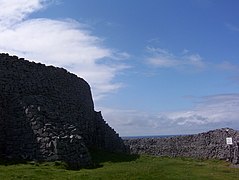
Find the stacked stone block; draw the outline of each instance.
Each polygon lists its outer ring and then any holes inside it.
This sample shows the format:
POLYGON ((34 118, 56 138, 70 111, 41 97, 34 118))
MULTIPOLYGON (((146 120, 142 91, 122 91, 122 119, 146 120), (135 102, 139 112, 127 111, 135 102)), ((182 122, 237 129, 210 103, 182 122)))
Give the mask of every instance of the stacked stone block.
POLYGON ((217 159, 228 160, 236 164, 239 163, 238 159, 239 157, 238 148, 239 136, 239 132, 232 129, 226 128, 222 128, 224 129, 219 129, 207 132, 194 135, 177 136, 164 138, 150 138, 128 139, 124 140, 125 144, 129 146, 131 154, 147 154, 159 156, 178 157, 189 157, 207 159, 217 159), (233 145, 228 145, 226 142, 226 137, 232 137, 233 141, 233 145))
POLYGON ((0 54, 0 155, 6 157, 15 159, 38 160, 63 160, 75 167, 90 165, 91 159, 88 148, 98 148, 110 151, 125 151, 125 147, 122 140, 114 130, 107 125, 100 114, 94 111, 94 107, 90 89, 90 87, 87 82, 62 68, 58 68, 28 61, 18 57, 5 54, 0 54))

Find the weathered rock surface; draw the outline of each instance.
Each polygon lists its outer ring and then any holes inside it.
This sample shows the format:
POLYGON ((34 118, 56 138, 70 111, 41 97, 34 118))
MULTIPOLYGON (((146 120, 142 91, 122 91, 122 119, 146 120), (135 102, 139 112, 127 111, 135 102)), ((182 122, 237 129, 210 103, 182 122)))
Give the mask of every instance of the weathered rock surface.
POLYGON ((92 98, 90 88, 87 82, 73 74, 69 73, 64 69, 32 62, 13 56, 6 54, 0 54, 0 156, 16 159, 39 160, 61 160, 65 161, 74 167, 88 166, 91 162, 91 158, 88 149, 91 148, 98 148, 110 151, 125 151, 125 147, 122 140, 118 135, 103 119, 100 112, 95 112, 92 98))
POLYGON ((235 164, 239 163, 239 154, 238 150, 239 140, 239 132, 232 129, 225 128, 219 129, 195 135, 178 136, 163 138, 149 138, 127 139, 123 141, 129 147, 132 154, 147 154, 159 156, 180 157, 188 157, 208 159, 214 158, 216 159, 229 160, 235 164), (232 145, 227 145, 226 140, 227 137, 232 137, 233 143, 232 145))

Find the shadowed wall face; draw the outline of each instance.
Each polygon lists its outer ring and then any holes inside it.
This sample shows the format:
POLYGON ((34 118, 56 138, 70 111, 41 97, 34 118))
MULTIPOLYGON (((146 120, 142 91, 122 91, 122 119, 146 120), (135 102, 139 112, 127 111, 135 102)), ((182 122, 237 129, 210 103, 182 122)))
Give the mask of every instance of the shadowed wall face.
POLYGON ((0 94, 0 158, 5 151, 4 146, 5 148, 5 133, 4 131, 5 127, 4 127, 5 125, 4 120, 5 122, 5 118, 4 107, 5 105, 3 97, 0 94))
POLYGON ((107 125, 100 113, 95 112, 90 87, 87 82, 73 74, 69 73, 64 69, 27 61, 14 56, 10 56, 7 54, 0 54, 0 139, 0 146, 1 154, 13 158, 48 160, 56 160, 61 159, 74 164, 81 163, 82 166, 90 163, 90 156, 87 148, 98 148, 111 151, 125 151, 125 147, 122 140, 114 130, 107 125))

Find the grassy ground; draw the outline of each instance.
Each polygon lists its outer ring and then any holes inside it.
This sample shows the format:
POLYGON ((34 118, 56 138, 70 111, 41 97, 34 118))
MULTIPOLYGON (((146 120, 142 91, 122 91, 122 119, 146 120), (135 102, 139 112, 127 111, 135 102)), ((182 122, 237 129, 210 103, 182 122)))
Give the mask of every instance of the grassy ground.
POLYGON ((135 156, 114 154, 99 152, 94 152, 93 158, 95 163, 94 168, 90 169, 83 169, 75 171, 71 170, 67 170, 64 168, 64 164, 58 162, 44 163, 27 163, 11 164, 4 162, 0 163, 0 180, 19 179, 55 179, 59 180, 64 179, 101 179, 105 180, 120 179, 124 180, 129 179, 143 179, 141 180, 150 179, 188 179, 192 180, 203 179, 223 179, 221 180, 239 179, 239 169, 234 168, 230 168, 226 162, 214 160, 206 161, 183 158, 167 158, 148 156, 135 156))

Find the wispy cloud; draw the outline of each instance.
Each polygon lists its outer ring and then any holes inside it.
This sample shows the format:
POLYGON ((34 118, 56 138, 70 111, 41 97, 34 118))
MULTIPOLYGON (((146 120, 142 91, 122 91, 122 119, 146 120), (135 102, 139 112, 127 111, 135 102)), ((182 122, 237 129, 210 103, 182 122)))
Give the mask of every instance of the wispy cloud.
POLYGON ((104 47, 104 40, 96 36, 83 24, 71 19, 60 20, 44 19, 27 19, 28 15, 45 7, 53 1, 47 0, 21 0, 0 0, 0 51, 2 52, 6 52, 33 60, 39 61, 48 65, 53 65, 67 68, 70 71, 87 80, 92 85, 94 98, 96 100, 121 87, 121 84, 112 82, 116 75, 127 67, 123 62, 118 60, 129 58, 129 55, 125 52, 119 52, 111 48, 104 47))
POLYGON ((168 68, 175 69, 192 70, 190 69, 197 70, 212 70, 212 69, 216 71, 220 70, 222 71, 234 73, 238 73, 239 71, 239 64, 226 60, 218 63, 207 61, 201 57, 198 53, 191 53, 189 50, 185 49, 178 55, 176 55, 169 51, 165 49, 159 48, 147 47, 147 51, 149 54, 146 59, 146 62, 152 67, 170 69, 168 68))
POLYGON ((239 32, 239 26, 234 25, 229 23, 227 23, 226 26, 229 30, 239 32))
POLYGON ((232 122, 236 122, 238 119, 239 112, 238 114, 239 106, 238 108, 239 102, 239 94, 221 94, 219 95, 209 96, 201 98, 201 99, 202 100, 197 103, 196 107, 188 111, 180 112, 169 114, 169 117, 175 122, 180 125, 206 125, 211 123, 232 122))
POLYGON ((239 72, 239 64, 234 64, 229 61, 224 61, 216 65, 217 68, 221 70, 235 72, 239 72))
POLYGON ((161 48, 157 48, 147 47, 147 49, 150 54, 148 58, 146 59, 149 64, 156 67, 161 68, 184 68, 191 67, 200 68, 200 69, 205 67, 205 63, 202 58, 199 54, 193 54, 187 51, 183 51, 183 52, 181 55, 177 56, 167 50, 161 48))
POLYGON ((104 117, 107 117, 109 123, 113 125, 113 127, 117 127, 118 132, 121 132, 121 134, 126 136, 131 135, 137 135, 170 134, 187 134, 196 133, 212 129, 226 127, 231 127, 239 129, 238 121, 239 111, 239 94, 220 94, 218 95, 208 96, 197 99, 194 106, 190 109, 183 111, 165 112, 153 113, 145 112, 134 110, 124 110, 104 109, 104 117))

